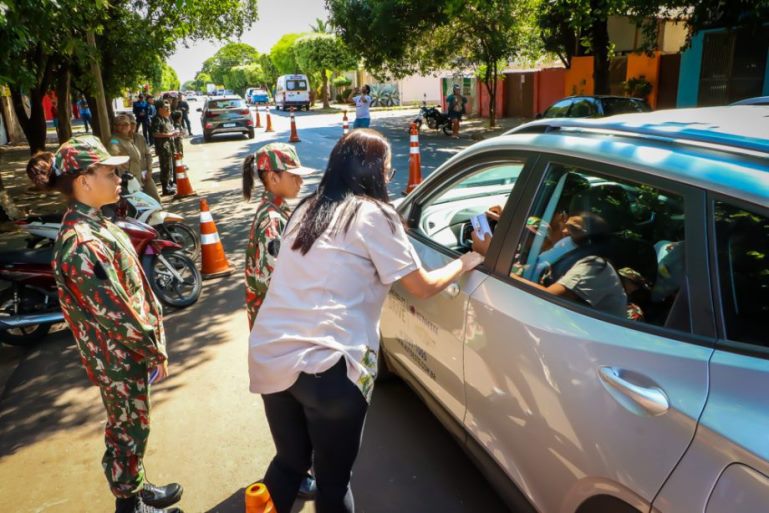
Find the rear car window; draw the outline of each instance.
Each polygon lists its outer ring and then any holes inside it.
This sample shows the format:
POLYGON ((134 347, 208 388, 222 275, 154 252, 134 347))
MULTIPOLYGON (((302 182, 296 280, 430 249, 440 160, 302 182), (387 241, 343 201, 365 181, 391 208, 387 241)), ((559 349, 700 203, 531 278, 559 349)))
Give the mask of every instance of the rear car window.
POLYGON ((544 118, 551 118, 566 117, 568 113, 570 107, 572 103, 571 99, 563 100, 556 103, 547 109, 543 115, 544 118))
POLYGON ((715 202, 714 219, 715 224, 719 278, 725 321, 726 337, 731 340, 769 347, 769 330, 767 330, 767 320, 769 316, 769 217, 725 202, 715 202))
POLYGON ((221 100, 214 100, 210 101, 208 105, 208 109, 240 109, 246 107, 245 101, 241 99, 223 99, 221 100))
POLYGON ((626 113, 647 112, 651 110, 645 102, 633 99, 617 98, 603 98, 602 103, 605 116, 609 116, 626 113))
POLYGON ((307 82, 304 80, 286 80, 286 89, 290 91, 299 90, 307 90, 307 82))

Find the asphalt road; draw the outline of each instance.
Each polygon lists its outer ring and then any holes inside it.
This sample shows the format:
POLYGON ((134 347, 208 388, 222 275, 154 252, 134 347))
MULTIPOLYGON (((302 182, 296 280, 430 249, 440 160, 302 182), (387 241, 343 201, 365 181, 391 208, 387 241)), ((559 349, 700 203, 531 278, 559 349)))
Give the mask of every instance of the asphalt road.
MULTIPOLYGON (((181 482, 186 490, 181 505, 187 512, 242 513, 243 489, 260 477, 275 452, 259 397, 248 392, 247 361, 247 331, 242 280, 243 254, 254 205, 243 203, 240 192, 240 165, 244 157, 268 141, 288 139, 288 115, 274 112, 272 135, 259 132, 253 141, 239 136, 216 137, 212 143, 203 143, 197 122, 193 127, 197 135, 186 141, 185 157, 194 187, 209 203, 234 273, 229 277, 206 282, 200 302, 183 310, 167 310, 165 323, 171 364, 171 377, 153 389, 152 431, 146 459, 148 478, 156 483, 181 482)), ((100 468, 104 416, 97 389, 88 385, 69 331, 60 330, 26 353, 17 369, 4 370, 10 375, 0 401, 0 511, 23 513, 112 511, 113 503, 100 468)), ((377 385, 365 429, 362 450, 354 470, 353 487, 359 513, 416 512, 467 513, 500 513, 508 511, 460 448, 411 391, 399 381, 377 385)), ((324 169, 329 152, 341 134, 341 115, 298 113, 297 120, 301 142, 296 146, 304 165, 324 169)), ((396 176, 390 187, 396 195, 405 187, 408 171, 408 121, 416 112, 376 113, 371 127, 379 129, 392 141, 396 176)), ((422 136, 422 159, 425 175, 472 140, 452 140, 436 133, 422 136)), ((184 213, 192 226, 197 225, 198 199, 190 198, 168 204, 169 210, 184 213)), ((298 503, 293 511, 313 512, 313 503, 298 503)), ((306 180, 304 193, 316 187, 319 175, 306 180)))

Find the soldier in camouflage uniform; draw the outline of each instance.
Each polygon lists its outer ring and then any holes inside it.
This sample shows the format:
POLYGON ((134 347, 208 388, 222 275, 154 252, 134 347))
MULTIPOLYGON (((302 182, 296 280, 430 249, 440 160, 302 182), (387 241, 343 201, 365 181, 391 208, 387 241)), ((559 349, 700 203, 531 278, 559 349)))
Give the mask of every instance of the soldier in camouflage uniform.
POLYGON ((285 200, 297 197, 303 182, 302 177, 314 170, 302 167, 294 147, 284 143, 272 143, 264 146, 254 154, 246 158, 243 167, 243 195, 246 200, 250 200, 255 178, 259 179, 264 188, 251 228, 246 253, 245 279, 246 283, 246 305, 249 327, 251 328, 266 294, 279 248, 281 234, 291 213, 285 200))
POLYGON ((157 116, 153 117, 151 127, 151 133, 154 139, 156 153, 160 166, 160 170, 162 189, 162 195, 170 195, 175 193, 174 164, 174 156, 175 147, 174 138, 178 135, 171 119, 170 114, 170 105, 165 101, 159 102, 157 116))
POLYGON ((155 372, 157 381, 167 376, 167 358, 161 308, 147 281, 136 253, 127 234, 100 214, 100 207, 117 201, 120 185, 116 166, 127 164, 128 157, 110 155, 98 139, 92 136, 79 136, 65 143, 57 150, 47 183, 72 199, 54 246, 53 265, 62 310, 76 340, 82 363, 91 381, 99 387, 107 415, 105 434, 106 449, 102 462, 112 492, 116 497, 116 513, 181 511, 177 508, 164 510, 182 497, 181 485, 155 486, 145 480, 143 458, 149 433, 150 413, 150 375, 155 372))

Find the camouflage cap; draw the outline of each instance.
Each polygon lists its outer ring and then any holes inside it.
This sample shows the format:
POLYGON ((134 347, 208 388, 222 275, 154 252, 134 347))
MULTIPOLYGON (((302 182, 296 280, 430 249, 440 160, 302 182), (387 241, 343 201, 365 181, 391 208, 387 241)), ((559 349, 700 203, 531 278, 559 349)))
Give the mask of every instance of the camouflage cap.
POLYGON ((92 165, 97 164, 112 166, 118 166, 128 162, 129 156, 113 156, 109 154, 99 139, 92 135, 83 135, 72 138, 60 146, 54 156, 54 171, 56 176, 75 175, 86 170, 92 165))
POLYGON ((256 153, 256 157, 257 169, 277 172, 286 171, 292 174, 303 176, 313 173, 314 169, 303 167, 300 161, 295 148, 291 145, 284 143, 270 143, 260 148, 256 153))

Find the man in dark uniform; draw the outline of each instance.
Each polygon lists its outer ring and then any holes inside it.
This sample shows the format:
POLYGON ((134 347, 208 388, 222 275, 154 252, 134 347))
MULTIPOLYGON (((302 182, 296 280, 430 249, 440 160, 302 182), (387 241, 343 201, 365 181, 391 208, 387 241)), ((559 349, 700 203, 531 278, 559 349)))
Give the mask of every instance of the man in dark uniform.
POLYGON ((155 150, 160 166, 161 171, 160 175, 162 187, 162 195, 171 195, 175 193, 174 164, 174 157, 175 145, 174 138, 179 135, 173 124, 170 114, 170 106, 166 100, 158 103, 157 115, 152 119, 151 133, 155 142, 155 150))
POLYGON ((133 113, 136 119, 137 124, 141 126, 143 136, 146 142, 149 142, 149 105, 144 99, 144 95, 140 94, 137 101, 133 103, 133 113))

